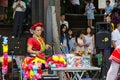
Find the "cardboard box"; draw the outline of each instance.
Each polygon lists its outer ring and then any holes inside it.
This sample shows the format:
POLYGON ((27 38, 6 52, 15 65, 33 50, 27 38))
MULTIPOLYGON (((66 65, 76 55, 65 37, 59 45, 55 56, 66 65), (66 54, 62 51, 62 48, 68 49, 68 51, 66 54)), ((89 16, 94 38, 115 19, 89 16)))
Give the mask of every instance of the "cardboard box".
POLYGON ((66 55, 67 61, 67 67, 82 67, 82 56, 77 56, 73 54, 68 54, 66 55))
POLYGON ((82 67, 90 67, 91 65, 91 60, 90 55, 82 55, 82 67))

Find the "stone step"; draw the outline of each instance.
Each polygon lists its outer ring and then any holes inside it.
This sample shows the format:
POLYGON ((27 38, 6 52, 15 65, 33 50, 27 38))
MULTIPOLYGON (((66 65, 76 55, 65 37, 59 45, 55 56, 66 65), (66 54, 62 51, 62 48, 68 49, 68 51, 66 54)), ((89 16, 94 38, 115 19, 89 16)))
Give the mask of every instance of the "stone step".
MULTIPOLYGON (((12 36, 13 28, 13 24, 7 24, 3 23, 1 24, 0 25, 0 37, 3 36, 11 37, 12 36)), ((21 36, 25 37, 29 35, 30 35, 30 34, 27 28, 29 27, 27 26, 23 26, 23 35, 21 36)))
MULTIPOLYGON (((79 29, 83 28, 86 28, 87 26, 87 16, 82 14, 66 14, 65 17, 66 15, 66 19, 69 23, 69 27, 72 28, 81 28, 79 29)), ((104 21, 104 15, 96 14, 95 15, 95 19, 93 21, 93 26, 95 26, 96 22, 100 22, 104 21)))
MULTIPOLYGON (((71 28, 73 32, 74 35, 79 31, 83 32, 85 35, 86 31, 86 28, 71 28)), ((96 28, 92 29, 92 31, 95 35, 95 29, 96 28)))

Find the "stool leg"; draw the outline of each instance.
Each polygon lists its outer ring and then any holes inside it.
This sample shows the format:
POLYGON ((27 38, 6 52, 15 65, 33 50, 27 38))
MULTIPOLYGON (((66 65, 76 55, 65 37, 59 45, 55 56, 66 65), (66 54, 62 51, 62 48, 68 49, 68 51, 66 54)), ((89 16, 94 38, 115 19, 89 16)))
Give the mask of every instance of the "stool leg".
POLYGON ((9 78, 9 74, 7 74, 4 76, 5 80, 11 80, 9 78))

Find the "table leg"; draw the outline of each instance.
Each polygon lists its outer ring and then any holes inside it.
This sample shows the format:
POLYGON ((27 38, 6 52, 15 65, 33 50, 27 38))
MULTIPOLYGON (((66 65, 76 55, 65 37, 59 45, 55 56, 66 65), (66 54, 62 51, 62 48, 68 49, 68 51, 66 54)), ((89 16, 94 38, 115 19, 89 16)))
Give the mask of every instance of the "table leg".
POLYGON ((73 72, 73 76, 72 80, 79 80, 77 79, 82 80, 82 78, 83 74, 87 71, 82 71, 82 73, 80 74, 77 72, 73 72))
POLYGON ((72 80, 75 80, 76 78, 77 73, 75 72, 73 72, 73 76, 72 80))
POLYGON ((98 74, 99 80, 100 80, 100 71, 96 71, 96 72, 92 78, 94 79, 97 75, 98 73, 99 75, 98 74))
POLYGON ((86 71, 82 71, 81 75, 80 76, 79 80, 82 80, 82 77, 86 71))
POLYGON ((58 72, 59 80, 67 80, 67 79, 66 75, 64 71, 60 71, 58 72))

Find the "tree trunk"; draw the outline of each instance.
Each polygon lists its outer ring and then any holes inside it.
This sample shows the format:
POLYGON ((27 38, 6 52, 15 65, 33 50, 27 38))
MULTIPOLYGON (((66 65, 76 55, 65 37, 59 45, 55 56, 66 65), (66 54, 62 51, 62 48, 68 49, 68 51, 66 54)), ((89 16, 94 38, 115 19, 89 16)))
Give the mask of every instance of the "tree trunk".
POLYGON ((60 42, 59 37, 60 39, 58 32, 58 28, 57 21, 56 17, 55 6, 51 6, 52 10, 52 25, 53 33, 53 37, 54 47, 55 53, 60 53, 60 42))

